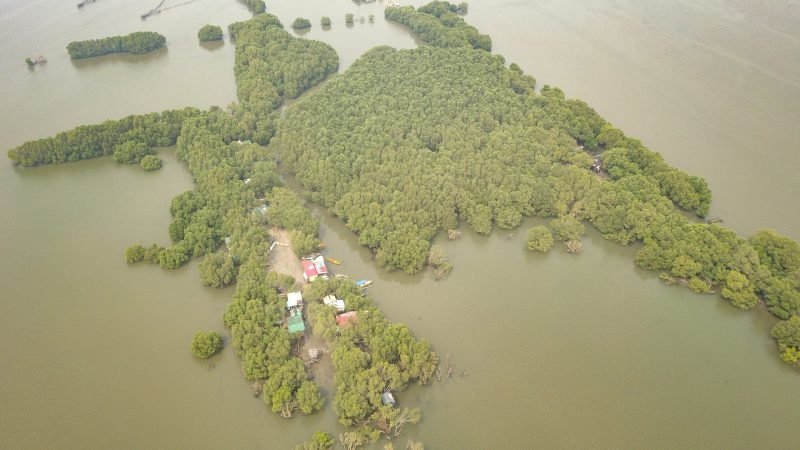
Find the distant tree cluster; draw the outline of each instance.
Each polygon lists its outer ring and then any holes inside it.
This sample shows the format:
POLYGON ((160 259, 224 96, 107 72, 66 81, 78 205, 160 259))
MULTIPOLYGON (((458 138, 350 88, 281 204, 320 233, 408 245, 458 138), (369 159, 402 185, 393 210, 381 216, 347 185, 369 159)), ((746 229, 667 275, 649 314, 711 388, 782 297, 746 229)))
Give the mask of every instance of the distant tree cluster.
POLYGON ((68 53, 72 59, 79 59, 105 55, 115 53, 120 53, 143 54, 160 48, 164 46, 166 42, 166 38, 161 34, 154 32, 135 32, 125 36, 116 36, 100 39, 80 41, 75 41, 68 44, 67 49, 68 53))
POLYGON ((54 137, 29 141, 8 151, 8 157, 16 164, 24 166, 48 165, 94 158, 112 154, 119 145, 129 142, 139 143, 149 148, 175 145, 185 119, 197 116, 201 112, 194 108, 181 109, 141 115, 132 115, 119 120, 109 120, 100 124, 79 126, 71 130, 59 133, 54 137))
POLYGON ((195 334, 191 344, 191 352, 198 358, 203 359, 207 359, 220 351, 223 347, 223 342, 221 337, 218 333, 211 331, 204 332, 202 331, 195 334))
POLYGON ((308 19, 299 17, 297 18, 296 18, 292 24, 292 28, 296 30, 299 30, 311 28, 311 23, 308 19))
POLYGON ((222 40, 223 36, 223 32, 221 27, 214 25, 207 24, 201 28, 198 32, 198 38, 200 42, 204 42, 222 40))
POLYGON ((323 15, 320 22, 322 27, 330 27, 332 22, 331 21, 330 17, 324 16, 323 15))
POLYGON ((249 11, 253 14, 259 14, 264 13, 266 9, 266 3, 262 0, 241 0, 247 7, 249 11))
POLYGON ((345 21, 346 25, 353 25, 354 23, 354 15, 351 13, 347 13, 345 16, 345 21))
POLYGON ((385 8, 385 17, 390 20, 398 22, 407 26, 424 41, 434 46, 447 48, 468 46, 477 49, 491 51, 492 42, 488 35, 480 34, 477 29, 466 23, 458 14, 459 6, 443 1, 434 1, 416 10, 411 6, 385 8))

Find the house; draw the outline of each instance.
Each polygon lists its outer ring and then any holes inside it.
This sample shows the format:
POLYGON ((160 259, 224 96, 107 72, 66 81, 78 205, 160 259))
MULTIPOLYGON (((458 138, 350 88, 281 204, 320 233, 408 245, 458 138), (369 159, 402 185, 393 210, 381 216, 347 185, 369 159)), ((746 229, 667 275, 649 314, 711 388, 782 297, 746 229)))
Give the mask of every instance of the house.
POLYGON ((388 391, 381 394, 381 401, 383 405, 388 405, 395 406, 396 403, 394 398, 391 392, 389 391, 388 391))
POLYGON ((308 282, 313 282, 318 277, 327 278, 328 270, 323 257, 320 254, 302 259, 303 272, 304 279, 308 282))
POLYGON ((350 311, 348 312, 337 315, 335 319, 338 326, 343 327, 349 326, 354 323, 357 318, 357 311, 350 311))
POLYGON ((335 307, 338 312, 345 312, 345 303, 343 299, 338 299, 333 295, 329 295, 323 298, 323 303, 328 306, 335 307))
POLYGON ((266 215, 268 209, 268 205, 264 204, 250 210, 254 214, 259 214, 263 216, 266 215))
POLYGON ((296 308, 302 307, 302 296, 301 292, 289 292, 287 295, 287 301, 286 305, 289 310, 296 308))
POLYGON ((305 330, 305 325, 300 310, 294 309, 291 313, 288 319, 287 323, 288 327, 288 331, 293 334, 296 333, 303 333, 305 330))

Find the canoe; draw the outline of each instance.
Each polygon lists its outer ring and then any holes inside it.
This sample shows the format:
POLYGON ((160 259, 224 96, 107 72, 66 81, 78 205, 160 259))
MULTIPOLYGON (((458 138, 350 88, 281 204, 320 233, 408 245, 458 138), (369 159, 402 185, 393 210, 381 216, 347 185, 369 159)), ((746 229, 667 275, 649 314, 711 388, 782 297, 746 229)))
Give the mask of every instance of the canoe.
POLYGON ((355 282, 355 284, 359 287, 365 288, 372 284, 372 281, 370 280, 360 280, 355 282))
POLYGON ((333 264, 340 265, 341 263, 342 262, 338 260, 333 258, 326 258, 327 261, 333 264))

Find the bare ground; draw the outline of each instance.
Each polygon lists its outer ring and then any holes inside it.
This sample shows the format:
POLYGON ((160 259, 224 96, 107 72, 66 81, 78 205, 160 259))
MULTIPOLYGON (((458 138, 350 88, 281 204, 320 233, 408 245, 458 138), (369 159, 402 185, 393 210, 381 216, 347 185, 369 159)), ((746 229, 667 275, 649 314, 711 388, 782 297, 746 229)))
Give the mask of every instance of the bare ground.
POLYGON ((291 276, 299 283, 303 283, 303 272, 302 265, 299 258, 295 254, 292 249, 290 236, 287 230, 276 228, 272 228, 269 232, 273 239, 278 243, 269 254, 268 263, 274 272, 291 276))

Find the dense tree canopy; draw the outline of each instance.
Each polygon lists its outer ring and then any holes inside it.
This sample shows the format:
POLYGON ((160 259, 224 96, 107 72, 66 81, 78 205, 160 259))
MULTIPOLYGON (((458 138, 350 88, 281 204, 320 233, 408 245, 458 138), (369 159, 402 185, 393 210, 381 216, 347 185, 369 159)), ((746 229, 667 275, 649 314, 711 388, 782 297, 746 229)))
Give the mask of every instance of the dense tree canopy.
POLYGON ((234 71, 237 84, 237 92, 244 121, 250 129, 254 130, 251 135, 252 140, 263 144, 267 143, 274 133, 274 125, 277 115, 273 110, 280 105, 284 98, 294 98, 338 69, 338 56, 330 46, 321 42, 295 38, 282 29, 282 25, 276 17, 269 14, 262 14, 246 22, 232 24, 229 28, 231 34, 236 36, 236 59, 234 71))
POLYGON ((450 4, 435 2, 416 11, 411 7, 387 8, 387 16, 408 25, 432 46, 400 51, 382 46, 369 51, 345 72, 288 110, 273 141, 285 163, 314 199, 326 206, 359 235, 359 242, 375 250, 377 262, 390 270, 419 271, 425 263, 430 240, 436 232, 455 228, 463 220, 479 233, 489 233, 493 227, 515 228, 524 216, 556 217, 554 229, 571 251, 579 251, 584 219, 598 228, 605 238, 624 244, 640 240, 644 244, 634 259, 639 266, 678 278, 695 292, 719 292, 736 307, 747 309, 764 300, 772 313, 785 320, 800 311, 800 244, 766 230, 747 241, 725 227, 693 222, 677 209, 682 208, 704 217, 712 199, 705 181, 669 166, 662 157, 607 123, 583 101, 566 99, 561 89, 545 86, 537 94, 534 80, 513 63, 506 69, 503 59, 468 45, 463 33, 455 33, 437 20, 454 13, 450 4), (593 153, 601 152, 601 177, 589 171, 593 153))
POLYGON ((164 46, 166 42, 166 38, 158 33, 154 32, 135 32, 125 36, 116 36, 100 39, 80 41, 75 41, 68 44, 67 49, 68 53, 72 59, 78 59, 99 56, 114 53, 120 53, 143 54, 160 48, 164 46))
POLYGON ((122 164, 138 164, 146 156, 155 154, 156 152, 145 144, 137 141, 127 141, 115 146, 113 151, 112 158, 115 162, 122 164))

